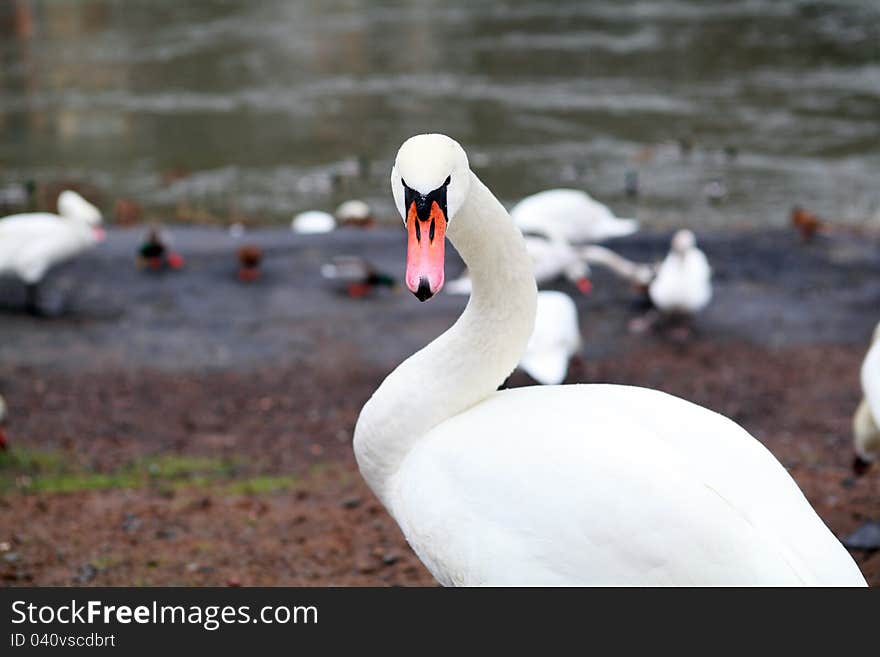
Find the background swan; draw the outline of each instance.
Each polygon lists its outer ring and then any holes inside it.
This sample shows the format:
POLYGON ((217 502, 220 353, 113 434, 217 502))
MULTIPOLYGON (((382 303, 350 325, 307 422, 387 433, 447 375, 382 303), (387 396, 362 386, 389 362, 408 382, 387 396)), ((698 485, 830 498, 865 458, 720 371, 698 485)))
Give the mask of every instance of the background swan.
MULTIPOLYGON (((538 285, 550 283, 564 276, 583 294, 587 294, 591 290, 590 269, 586 259, 575 248, 559 237, 549 238, 530 236, 524 236, 527 251, 532 263, 533 272, 538 285)), ((452 294, 470 294, 472 287, 469 274, 465 272, 462 276, 447 285, 447 291, 452 294)))
POLYGON ((638 222, 633 219, 617 218, 609 208, 589 196, 586 192, 570 189, 553 189, 538 193, 523 199, 512 208, 510 215, 516 225, 523 231, 560 237, 572 243, 597 242, 634 233, 638 228, 638 222))
POLYGON ((608 584, 865 585, 865 581, 849 554, 821 521, 784 468, 758 441, 729 419, 685 401, 653 390, 613 385, 544 386, 495 391, 520 360, 535 323, 536 287, 524 241, 503 207, 469 168, 466 154, 456 142, 442 135, 419 135, 402 144, 392 171, 392 191, 408 232, 406 286, 424 301, 441 289, 446 232, 470 269, 474 290, 464 313, 449 330, 394 369, 362 409, 354 434, 354 451, 363 477, 401 527, 409 543, 434 576, 443 584, 608 584))
POLYGON ((566 378, 571 358, 580 352, 582 343, 578 320, 577 308, 569 296, 559 291, 542 291, 537 294, 535 325, 519 364, 520 368, 539 383, 546 385, 559 384, 566 378))
POLYGON ((310 234, 325 233, 333 231, 336 227, 336 221, 332 214, 321 211, 313 210, 300 213, 294 216, 291 222, 291 231, 302 234, 310 234))
POLYGON ((104 239, 104 233, 100 226, 102 218, 99 210, 75 192, 68 190, 59 195, 57 203, 59 214, 45 213, 28 213, 13 215, 0 219, 0 275, 9 274, 16 276, 27 285, 28 308, 33 312, 40 312, 38 286, 49 269, 92 248, 104 239))
POLYGON ((610 249, 597 245, 588 245, 580 249, 581 256, 587 263, 605 266, 620 277, 637 287, 647 289, 657 272, 657 267, 649 264, 635 262, 621 256, 610 249))
POLYGON ((880 323, 873 333, 871 346, 867 353, 862 365, 860 373, 863 397, 858 407, 853 420, 854 444, 856 455, 854 463, 854 470, 861 475, 880 455, 880 431, 877 424, 877 418, 880 418, 880 323))
POLYGON ((658 268, 656 275, 649 287, 649 295, 655 307, 662 312, 667 314, 676 313, 690 315, 697 313, 708 304, 712 297, 711 278, 711 269, 704 253, 697 247, 694 234, 688 230, 680 230, 673 236, 670 252, 658 268))

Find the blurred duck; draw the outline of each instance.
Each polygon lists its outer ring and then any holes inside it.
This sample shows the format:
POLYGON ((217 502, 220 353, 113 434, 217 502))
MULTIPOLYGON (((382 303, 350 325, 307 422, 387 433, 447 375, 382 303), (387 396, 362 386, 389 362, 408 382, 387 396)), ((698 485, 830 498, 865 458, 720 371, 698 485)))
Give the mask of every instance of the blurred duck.
POLYGON ((576 306, 568 295, 557 291, 540 291, 537 296, 535 326, 518 366, 541 385, 554 385, 562 383, 567 374, 570 360, 580 352, 582 343, 576 306))
POLYGON ((180 270, 184 264, 184 260, 182 256, 171 248, 171 238, 168 232, 155 225, 149 228, 138 250, 138 266, 153 271, 160 271, 167 267, 174 270, 180 270))
POLYGON ((596 245, 590 245, 581 248, 581 256, 591 265, 600 265, 606 267, 641 291, 647 293, 650 284, 656 275, 657 271, 657 266, 632 261, 625 258, 608 248, 596 245))
POLYGON ((350 200, 341 204, 335 211, 335 217, 339 224, 345 226, 351 226, 361 228, 372 228, 377 224, 369 205, 363 201, 357 200, 350 200))
POLYGON ((253 282, 259 279, 261 275, 260 266, 263 256, 262 250, 257 245, 244 245, 237 250, 237 257, 239 264, 238 278, 244 282, 253 282))
POLYGON ((673 236, 670 253, 660 265, 654 278, 649 285, 649 295, 654 306, 664 314, 692 315, 697 313, 708 304, 712 297, 711 278, 711 269, 703 252, 697 247, 694 234, 689 230, 680 230, 673 236))
POLYGON ((880 455, 880 431, 877 424, 877 419, 880 415, 880 325, 878 325, 873 334, 871 346, 863 362, 860 373, 863 397, 857 409, 853 419, 853 425, 855 456, 853 466, 854 472, 858 475, 864 474, 870 466, 880 455))
POLYGON ((525 233, 543 234, 551 238, 557 237, 572 243, 597 242, 634 233, 638 228, 638 222, 633 219, 618 218, 604 205, 595 200, 583 191, 571 189, 551 189, 525 198, 512 208, 510 214, 515 224, 525 233))
POLYGON ((26 284, 28 309, 35 314, 41 314, 42 310, 39 302, 39 285, 47 272, 54 266, 90 250, 106 237, 101 227, 102 216, 99 210, 74 191, 65 190, 58 196, 58 214, 46 213, 28 213, 13 215, 0 219, 0 275, 11 274, 22 280, 26 284))
POLYGON ((356 256, 335 256, 330 263, 323 264, 321 268, 321 274, 326 279, 344 284, 348 295, 352 298, 362 298, 379 287, 386 287, 390 289, 396 289, 395 280, 391 276, 378 271, 373 265, 363 258, 356 256))
POLYGON ((796 230, 800 232, 802 240, 805 244, 811 242, 816 233, 825 229, 825 222, 815 214, 799 206, 795 206, 792 210, 790 216, 792 225, 796 230))
POLYGON ((7 448, 7 440, 2 426, 6 416, 6 405, 4 400, 2 396, 0 396, 0 451, 5 451, 7 448))
MULTIPOLYGON (((538 285, 550 283, 563 276, 577 287, 582 294, 588 294, 592 289, 589 265, 573 246, 559 237, 548 239, 542 237, 524 236, 526 247, 531 260, 536 281, 538 285)), ((446 285, 449 294, 471 294, 471 280, 467 272, 459 278, 446 285)))
POLYGON ((333 231, 336 227, 336 221, 334 217, 326 212, 313 210, 300 213, 295 216, 291 223, 291 228, 293 232, 303 234, 310 234, 325 233, 333 231))

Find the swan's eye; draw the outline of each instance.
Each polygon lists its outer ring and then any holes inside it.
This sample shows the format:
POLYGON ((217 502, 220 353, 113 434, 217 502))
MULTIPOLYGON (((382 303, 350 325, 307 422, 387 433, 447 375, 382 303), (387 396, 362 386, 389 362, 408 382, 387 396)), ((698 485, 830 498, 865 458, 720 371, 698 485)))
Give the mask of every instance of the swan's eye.
POLYGON ((402 177, 401 179, 401 183, 405 188, 408 187, 404 179, 402 177))
POLYGON ((448 176, 444 183, 444 186, 448 186, 451 182, 451 176, 452 175, 448 176))

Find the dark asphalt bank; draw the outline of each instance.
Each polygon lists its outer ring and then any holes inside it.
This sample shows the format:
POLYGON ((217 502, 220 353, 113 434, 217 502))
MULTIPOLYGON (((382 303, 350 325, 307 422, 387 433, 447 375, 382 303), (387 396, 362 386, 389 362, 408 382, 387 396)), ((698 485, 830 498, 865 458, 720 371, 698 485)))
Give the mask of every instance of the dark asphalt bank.
MULTIPOLYGON (((305 236, 282 229, 258 229, 236 241, 220 228, 173 228, 174 246, 187 261, 183 270, 154 273, 137 269, 135 257, 143 229, 110 229, 107 241, 95 250, 53 271, 44 283, 44 299, 62 309, 59 317, 35 318, 24 312, 24 289, 16 280, 0 280, 0 362, 5 367, 48 367, 81 370, 152 368, 163 370, 232 369, 295 364, 313 355, 315 345, 333 346, 368 364, 389 368, 442 332, 462 310, 467 298, 442 294, 423 305, 402 287, 395 292, 383 288, 365 298, 353 299, 320 276, 320 265, 337 254, 359 255, 401 281, 406 248, 403 229, 385 228, 368 231, 343 229, 330 234, 305 236), (264 252, 261 280, 249 284, 238 281, 235 251, 244 244, 257 244, 264 252)), ((880 237, 842 233, 823 237, 805 246, 794 233, 783 231, 697 234, 713 266, 715 295, 710 306, 697 320, 694 328, 703 336, 775 347, 816 344, 866 344, 880 315, 880 237)), ((646 312, 641 295, 606 271, 594 270, 594 292, 584 297, 562 280, 555 286, 575 297, 580 311, 586 358, 609 355, 641 341, 662 339, 655 334, 630 335, 628 322, 646 312)), ((636 260, 657 261, 666 253, 669 233, 645 233, 608 243, 611 247, 636 260)), ((452 249, 448 251, 447 281, 464 268, 452 249)))

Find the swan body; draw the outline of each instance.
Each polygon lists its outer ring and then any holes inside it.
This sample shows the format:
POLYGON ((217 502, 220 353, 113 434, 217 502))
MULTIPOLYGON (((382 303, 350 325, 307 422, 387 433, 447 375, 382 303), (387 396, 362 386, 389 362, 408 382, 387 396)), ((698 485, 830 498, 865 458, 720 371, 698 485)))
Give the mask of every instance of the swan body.
POLYGON ((633 219, 617 218, 608 207, 592 198, 586 192, 570 189, 553 189, 537 193, 523 199, 512 208, 510 215, 516 225, 524 232, 557 236, 571 243, 597 242, 634 233, 638 228, 638 222, 633 219))
POLYGON ((354 450, 362 475, 399 525, 411 546, 439 582, 448 585, 684 585, 747 584, 866 585, 851 557, 816 514, 790 476, 766 448, 735 423, 711 411, 658 391, 618 385, 544 386, 495 391, 522 356, 534 328, 536 287, 524 241, 499 202, 470 169, 459 144, 442 135, 419 135, 403 143, 392 171, 392 191, 408 230, 407 285, 421 300, 434 295, 442 286, 442 246, 435 238, 446 233, 470 268, 474 290, 461 317, 451 328, 393 370, 363 408, 354 433, 354 450), (425 239, 432 224, 435 240, 425 239))
POLYGON ((712 297, 711 270, 705 255, 696 245, 693 233, 687 230, 677 231, 673 238, 671 251, 660 265, 649 287, 649 295, 655 307, 664 313, 676 313, 691 315, 700 311, 708 304, 712 297))
POLYGON ((582 343, 576 306, 568 295, 557 291, 543 291, 538 293, 534 328, 518 367, 538 382, 545 385, 561 383, 567 375, 569 362, 581 349, 582 343))
POLYGON ((59 214, 41 212, 18 214, 0 219, 0 274, 12 274, 29 285, 37 285, 49 269, 90 249, 103 240, 103 232, 100 228, 101 214, 93 205, 74 192, 69 190, 61 193, 58 199, 59 214))
POLYGON ((301 234, 314 234, 332 232, 336 227, 336 221, 332 214, 321 211, 307 211, 298 214, 292 219, 291 226, 292 231, 301 234))
MULTIPOLYGON (((560 238, 549 239, 544 237, 524 236, 525 245, 531 260, 534 275, 538 286, 554 282, 562 276, 573 284, 583 293, 587 293, 591 288, 589 279, 590 269, 586 261, 575 248, 560 238)), ((472 289, 470 275, 466 273, 459 278, 447 284, 447 291, 452 294, 470 294, 472 289)))
POLYGON ((873 462, 880 456, 880 430, 877 425, 877 418, 880 418, 880 324, 874 332, 871 346, 863 362, 860 373, 861 383, 864 397, 858 407, 853 421, 854 443, 857 458, 867 465, 873 462))

